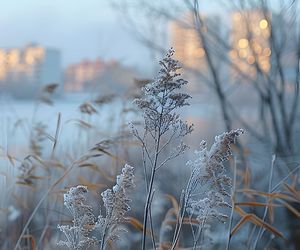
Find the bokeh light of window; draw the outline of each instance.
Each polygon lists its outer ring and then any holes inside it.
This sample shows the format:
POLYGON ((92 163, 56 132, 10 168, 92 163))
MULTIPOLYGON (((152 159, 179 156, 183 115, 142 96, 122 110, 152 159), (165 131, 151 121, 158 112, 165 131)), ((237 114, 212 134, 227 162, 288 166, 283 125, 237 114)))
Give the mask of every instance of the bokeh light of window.
POLYGON ((238 44, 240 48, 247 48, 249 43, 247 39, 243 38, 239 40, 238 44))
POLYGON ((259 24, 260 28, 262 29, 266 29, 268 27, 268 23, 266 19, 262 19, 259 24))

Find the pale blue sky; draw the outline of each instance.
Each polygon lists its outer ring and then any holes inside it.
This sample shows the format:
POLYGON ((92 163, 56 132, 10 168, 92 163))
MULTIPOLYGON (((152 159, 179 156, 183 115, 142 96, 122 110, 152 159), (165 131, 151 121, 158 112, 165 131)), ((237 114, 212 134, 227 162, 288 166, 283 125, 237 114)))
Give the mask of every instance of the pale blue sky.
POLYGON ((145 54, 145 50, 117 23, 116 16, 107 1, 99 0, 87 0, 83 1, 79 0, 44 0, 40 1, 36 0, 0 0, 0 7, 1 11, 0 18, 0 47, 20 47, 30 42, 35 42, 47 46, 59 48, 63 54, 63 64, 66 65, 73 62, 79 61, 84 58, 95 58, 99 56, 109 59, 114 58, 121 60, 130 65, 139 65, 141 51, 145 54), (128 49, 123 48, 124 44, 131 48, 128 49))
POLYGON ((77 62, 85 58, 95 59, 98 55, 105 59, 117 59, 130 66, 137 66, 141 69, 147 67, 148 63, 151 59, 149 52, 128 33, 120 23, 115 13, 109 5, 109 0, 0 0, 0 32, 1 36, 0 43, 0 47, 21 47, 30 42, 35 42, 46 46, 58 48, 62 51, 64 67, 70 63, 77 62))

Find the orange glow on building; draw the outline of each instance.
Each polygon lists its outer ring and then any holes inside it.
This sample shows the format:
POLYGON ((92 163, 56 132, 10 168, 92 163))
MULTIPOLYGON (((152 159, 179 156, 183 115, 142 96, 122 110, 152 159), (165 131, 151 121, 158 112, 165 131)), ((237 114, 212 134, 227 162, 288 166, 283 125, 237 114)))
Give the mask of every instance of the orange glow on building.
POLYGON ((205 54, 205 52, 201 44, 198 34, 192 26, 193 22, 193 15, 189 14, 185 16, 184 20, 180 20, 172 22, 170 28, 171 37, 172 45, 176 51, 175 56, 184 66, 191 69, 195 69, 200 67, 204 63, 203 61, 205 54))
POLYGON ((86 60, 79 63, 68 66, 66 70, 65 71, 64 77, 65 85, 65 90, 70 91, 82 91, 85 87, 85 85, 90 83, 94 81, 100 76, 103 71, 105 67, 105 62, 104 62, 99 59, 92 61, 86 60))
POLYGON ((232 26, 231 39, 232 49, 229 54, 232 61, 241 71, 247 74, 254 72, 253 76, 257 73, 255 67, 258 66, 262 71, 267 72, 270 70, 270 61, 271 51, 268 39, 270 35, 269 25, 262 12, 258 10, 250 10, 248 11, 240 12, 232 14, 232 26), (233 51, 239 56, 233 57, 233 51))
POLYGON ((16 86, 27 84, 39 85, 54 82, 61 83, 60 60, 60 52, 54 49, 47 49, 39 45, 31 44, 23 48, 0 49, 0 85, 5 86, 16 86))
MULTIPOLYGON (((171 46, 176 50, 175 57, 182 65, 185 69, 184 72, 185 76, 190 82, 196 84, 190 84, 189 87, 193 92, 199 90, 199 75, 197 75, 197 72, 201 72, 201 74, 206 76, 209 75, 209 71, 206 56, 206 52, 203 46, 199 33, 195 28, 194 23, 194 14, 191 12, 189 12, 184 14, 181 18, 170 23, 170 34, 171 46)), ((216 31, 217 33, 220 26, 220 17, 213 15, 209 16, 202 16, 203 25, 201 28, 205 35, 210 29, 216 31)), ((203 90, 203 87, 200 88, 203 90)))

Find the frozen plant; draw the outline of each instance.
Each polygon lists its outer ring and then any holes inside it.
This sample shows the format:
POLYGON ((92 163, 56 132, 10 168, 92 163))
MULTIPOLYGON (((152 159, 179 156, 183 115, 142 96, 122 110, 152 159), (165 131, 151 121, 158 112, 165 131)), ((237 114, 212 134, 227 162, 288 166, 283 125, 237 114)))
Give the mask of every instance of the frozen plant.
POLYGON ((161 136, 165 134, 168 130, 173 129, 181 135, 183 136, 187 133, 191 132, 189 126, 180 119, 179 115, 175 111, 179 108, 190 104, 186 101, 191 98, 188 94, 176 92, 189 82, 180 77, 180 73, 176 73, 180 68, 178 61, 173 59, 174 50, 171 49, 167 54, 159 63, 161 68, 155 81, 148 84, 142 88, 142 97, 134 101, 143 112, 143 116, 145 123, 144 129, 154 137, 161 136))
POLYGON ((177 71, 181 68, 177 60, 173 59, 174 50, 170 49, 164 58, 159 62, 160 68, 157 78, 152 82, 145 85, 142 89, 142 96, 134 101, 143 113, 144 127, 144 131, 142 135, 132 125, 133 135, 140 141, 142 150, 144 171, 147 195, 144 211, 142 249, 145 249, 146 243, 146 235, 148 218, 150 223, 153 249, 156 246, 155 242, 150 212, 151 208, 151 202, 153 198, 153 185, 157 170, 166 165, 167 162, 185 152, 188 146, 183 143, 183 138, 188 134, 192 132, 192 126, 181 120, 180 116, 177 110, 189 104, 187 99, 192 98, 187 94, 179 91, 188 82, 179 76, 182 75, 177 71), (162 153, 167 156, 163 159, 159 158, 162 153), (172 150, 167 147, 172 145, 172 150))
POLYGON ((108 189, 101 194, 106 212, 105 217, 100 213, 98 220, 95 227, 100 233, 100 242, 101 248, 99 249, 104 249, 108 241, 113 241, 119 239, 120 234, 125 230, 119 227, 120 224, 126 221, 125 215, 130 209, 130 205, 129 205, 131 201, 128 197, 128 191, 134 187, 134 168, 126 164, 122 170, 122 174, 117 176, 116 184, 112 189, 108 189))
POLYGON ((194 241, 194 250, 197 246, 197 245, 201 239, 205 225, 210 219, 216 219, 224 223, 228 217, 228 216, 220 212, 220 208, 232 207, 226 200, 231 197, 228 191, 231 186, 231 178, 226 175, 226 170, 223 164, 232 153, 231 144, 235 143, 235 139, 243 133, 243 129, 238 129, 227 132, 215 137, 215 140, 211 148, 208 151, 206 142, 202 141, 200 144, 200 150, 195 152, 197 158, 193 161, 186 162, 191 169, 191 175, 184 193, 183 204, 180 217, 181 219, 175 231, 173 246, 173 250, 177 243, 185 213, 186 211, 191 221, 194 217, 199 223, 196 229, 192 226, 192 230, 194 241))
POLYGON ((119 227, 120 223, 126 222, 125 214, 130 210, 129 202, 131 201, 128 197, 128 190, 134 187, 134 168, 126 164, 122 170, 122 174, 117 177, 116 185, 111 189, 107 189, 101 194, 106 212, 105 217, 100 213, 97 221, 92 211, 92 207, 86 204, 85 194, 89 191, 86 186, 82 186, 72 187, 64 196, 64 204, 73 216, 73 226, 65 225, 57 227, 64 233, 66 240, 58 243, 59 245, 78 250, 82 249, 86 249, 96 244, 100 244, 100 250, 104 249, 108 241, 113 241, 119 239, 120 233, 124 230, 119 227), (96 238, 90 235, 92 234, 100 236, 96 238))
POLYGON ((64 195, 64 204, 72 215, 73 217, 73 225, 59 225, 58 227, 64 234, 67 240, 58 242, 59 245, 68 247, 70 249, 74 249, 79 250, 88 248, 97 243, 97 239, 89 236, 93 229, 95 224, 95 217, 92 211, 92 207, 86 204, 86 200, 85 195, 88 191, 87 187, 80 185, 76 187, 71 187, 69 191, 64 195))

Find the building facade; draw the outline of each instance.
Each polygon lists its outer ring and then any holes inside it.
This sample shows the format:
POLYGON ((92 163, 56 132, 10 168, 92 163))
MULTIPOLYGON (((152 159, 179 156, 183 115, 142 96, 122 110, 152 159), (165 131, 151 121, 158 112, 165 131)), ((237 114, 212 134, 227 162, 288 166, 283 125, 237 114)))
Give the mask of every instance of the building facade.
POLYGON ((61 56, 60 51, 56 49, 46 48, 39 45, 31 44, 23 48, 12 48, 6 49, 0 48, 0 89, 14 92, 21 88, 28 91, 34 91, 44 85, 51 83, 55 83, 62 84, 61 65, 61 56))
POLYGON ((69 92, 88 92, 97 93, 101 95, 114 94, 124 94, 134 87, 134 80, 139 74, 133 69, 125 66, 121 64, 116 61, 103 61, 99 59, 95 60, 85 60, 81 62, 74 64, 70 65, 65 69, 64 78, 65 86, 65 90, 69 92))
MULTIPOLYGON (((207 81, 210 75, 209 70, 207 63, 206 56, 206 52, 203 46, 199 33, 195 28, 194 13, 186 13, 181 19, 175 20, 170 23, 170 33, 171 45, 175 50, 175 58, 181 63, 184 68, 184 72, 185 78, 189 80, 189 89, 192 91, 199 91, 203 92, 205 84, 202 84, 203 81, 207 81)), ((203 22, 202 30, 205 35, 205 37, 209 39, 210 33, 208 30, 214 30, 214 32, 219 32, 220 24, 220 17, 213 15, 209 16, 205 16, 201 17, 203 22)), ((211 49, 212 45, 209 40, 206 45, 208 49, 211 49)), ((216 57, 214 55, 211 59, 215 61, 216 57)))
POLYGON ((205 64, 205 58, 204 60, 205 52, 200 41, 199 36, 193 25, 193 17, 191 13, 186 14, 182 20, 176 20, 170 23, 170 29, 171 43, 172 47, 174 47, 176 51, 175 56, 185 67, 192 69, 198 69, 199 67, 203 68, 205 64))
POLYGON ((88 84, 89 85, 95 83, 104 70, 105 66, 105 62, 99 59, 97 59, 93 61, 91 60, 85 60, 81 62, 74 64, 68 66, 65 70, 64 75, 65 89, 66 91, 75 92, 79 92, 85 90, 88 84))

